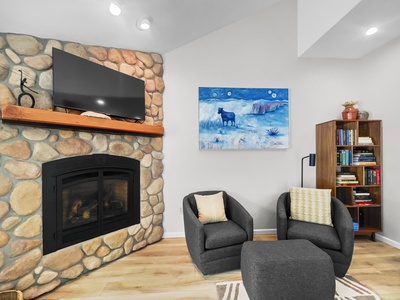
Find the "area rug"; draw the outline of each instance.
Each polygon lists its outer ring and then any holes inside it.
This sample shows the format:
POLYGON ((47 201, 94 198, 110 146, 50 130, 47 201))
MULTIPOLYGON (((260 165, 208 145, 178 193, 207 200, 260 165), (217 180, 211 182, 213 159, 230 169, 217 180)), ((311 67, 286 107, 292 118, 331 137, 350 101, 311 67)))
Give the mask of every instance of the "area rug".
MULTIPOLYGON (((342 278, 336 278, 336 289, 335 300, 381 300, 381 298, 375 293, 369 289, 364 286, 356 280, 350 276, 346 276, 342 278)), ((216 285, 218 297, 219 300, 249 300, 248 296, 244 287, 242 281, 231 281, 218 283, 216 285)))

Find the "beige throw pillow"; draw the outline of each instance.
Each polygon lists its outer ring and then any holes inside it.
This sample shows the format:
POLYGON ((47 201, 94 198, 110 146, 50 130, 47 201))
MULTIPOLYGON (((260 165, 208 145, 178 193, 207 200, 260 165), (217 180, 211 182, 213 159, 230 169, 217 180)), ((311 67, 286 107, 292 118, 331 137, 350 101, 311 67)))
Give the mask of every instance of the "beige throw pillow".
POLYGON ((198 210, 198 215, 199 221, 203 224, 227 221, 226 214, 225 216, 225 211, 223 199, 223 192, 218 192, 220 193, 209 195, 194 195, 196 202, 198 210))
POLYGON ((331 213, 331 190, 329 189, 295 188, 290 188, 290 192, 291 204, 290 208, 291 214, 291 219, 333 226, 332 222, 331 213))

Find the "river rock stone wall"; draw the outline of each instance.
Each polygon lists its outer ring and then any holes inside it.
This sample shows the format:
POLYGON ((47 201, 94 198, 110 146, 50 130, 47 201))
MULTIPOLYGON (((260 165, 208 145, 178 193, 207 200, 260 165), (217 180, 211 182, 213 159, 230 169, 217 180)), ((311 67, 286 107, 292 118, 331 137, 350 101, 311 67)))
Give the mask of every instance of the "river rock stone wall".
MULTIPOLYGON (((32 299, 84 274, 95 270, 103 265, 158 241, 162 238, 164 205, 163 192, 163 139, 159 137, 150 137, 110 132, 93 132, 89 130, 59 129, 43 125, 28 126, 5 123, 0 120, 0 290, 18 289, 23 291, 25 299, 32 299), (42 163, 77 155, 90 155, 96 153, 104 153, 134 158, 141 162, 141 223, 62 249, 56 252, 43 256, 42 249, 42 163)), ((158 54, 93 46, 86 46, 75 43, 41 39, 30 36, 0 33, 0 106, 6 104, 15 104, 19 93, 19 69, 23 69, 28 78, 27 85, 39 93, 35 95, 36 109, 53 109, 51 96, 52 84, 51 64, 52 66, 51 47, 56 47, 144 80, 146 92, 146 124, 162 125, 163 116, 162 105, 162 95, 164 88, 162 58, 158 54)))
POLYGON ((43 109, 53 109, 51 92, 53 87, 52 78, 52 48, 57 48, 93 62, 145 81, 145 104, 146 112, 145 123, 152 125, 162 125, 163 115, 162 103, 163 99, 162 94, 165 87, 163 79, 163 60, 160 54, 96 46, 87 46, 71 42, 66 42, 50 39, 42 39, 26 35, 6 34, 0 33, 0 105, 17 103, 16 99, 21 92, 20 87, 20 69, 27 80, 25 85, 35 90, 38 94, 33 94, 36 103, 34 108, 43 109))

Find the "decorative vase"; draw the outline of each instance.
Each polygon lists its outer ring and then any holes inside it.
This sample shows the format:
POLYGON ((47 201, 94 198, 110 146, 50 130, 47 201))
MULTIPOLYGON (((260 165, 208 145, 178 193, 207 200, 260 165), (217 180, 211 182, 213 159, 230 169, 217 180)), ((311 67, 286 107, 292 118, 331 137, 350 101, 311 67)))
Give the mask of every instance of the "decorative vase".
POLYGON ((358 119, 362 119, 367 120, 369 117, 369 113, 367 111, 363 110, 362 110, 358 112, 358 119))
POLYGON ((345 109, 342 112, 342 116, 343 120, 356 120, 357 118, 358 110, 352 105, 345 105, 345 109))

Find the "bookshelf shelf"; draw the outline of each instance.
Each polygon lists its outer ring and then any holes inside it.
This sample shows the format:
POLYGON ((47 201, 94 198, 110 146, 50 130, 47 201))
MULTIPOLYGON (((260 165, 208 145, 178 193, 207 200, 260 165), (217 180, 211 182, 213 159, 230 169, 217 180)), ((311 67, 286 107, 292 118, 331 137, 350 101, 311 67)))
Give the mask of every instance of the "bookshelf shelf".
POLYGON ((351 208, 357 208, 372 207, 381 207, 381 205, 376 204, 366 205, 362 205, 352 204, 350 205, 346 205, 346 207, 351 208))
POLYGON ((359 230, 355 231, 355 235, 370 235, 372 240, 375 240, 375 233, 382 231, 382 135, 382 122, 378 120, 332 120, 316 125, 316 154, 317 188, 332 189, 332 195, 342 201, 346 206, 355 223, 359 224, 359 230), (346 181, 349 184, 338 184, 346 181))

